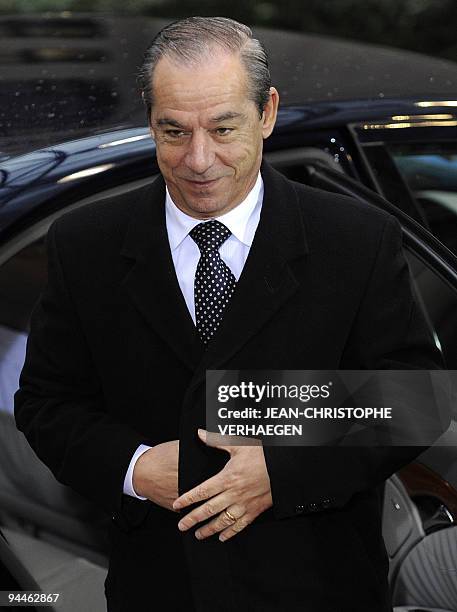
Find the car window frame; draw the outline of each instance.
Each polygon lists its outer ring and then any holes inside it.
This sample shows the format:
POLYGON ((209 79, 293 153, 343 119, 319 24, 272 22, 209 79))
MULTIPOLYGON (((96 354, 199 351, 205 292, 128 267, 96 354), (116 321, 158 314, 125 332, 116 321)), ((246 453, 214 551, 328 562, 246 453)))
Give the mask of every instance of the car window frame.
POLYGON ((89 204, 120 195, 129 191, 149 184, 157 178, 158 174, 156 173, 148 177, 127 182, 105 190, 102 190, 90 196, 81 199, 52 213, 45 215, 40 219, 25 229, 15 234, 0 246, 0 267, 23 249, 45 236, 53 222, 70 211, 80 208, 89 204))
POLYGON ((423 142, 439 144, 443 143, 448 144, 453 143, 457 145, 457 135, 454 124, 457 119, 457 114, 450 113, 449 126, 438 125, 433 121, 414 121, 414 117, 411 118, 412 123, 406 127, 401 127, 394 129, 386 127, 390 123, 384 119, 377 122, 371 120, 364 123, 350 123, 348 128, 359 149, 363 163, 370 175, 372 183, 371 187, 381 195, 393 203, 398 202, 399 208, 427 227, 428 225, 415 198, 404 177, 395 163, 389 149, 393 145, 406 145, 419 144, 423 142), (387 180, 398 185, 398 195, 394 199, 387 191, 387 180), (382 167, 382 174, 377 170, 382 167))

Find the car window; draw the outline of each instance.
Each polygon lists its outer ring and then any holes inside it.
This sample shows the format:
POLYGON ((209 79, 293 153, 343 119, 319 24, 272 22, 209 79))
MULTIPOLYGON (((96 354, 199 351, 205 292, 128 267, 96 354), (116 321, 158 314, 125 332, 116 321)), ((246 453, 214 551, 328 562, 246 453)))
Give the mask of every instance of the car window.
POLYGON ((126 182, 71 203, 61 202, 63 208, 30 226, 7 243, 0 246, 0 411, 13 412, 14 394, 18 387, 19 376, 24 362, 27 337, 32 310, 38 299, 47 279, 47 265, 45 239, 48 228, 54 220, 71 210, 129 192, 149 184, 155 179, 156 174, 142 179, 126 182))
POLYGON ((439 275, 431 268, 427 266, 411 251, 405 249, 405 252, 416 288, 434 334, 436 344, 441 350, 448 369, 457 369, 457 292, 441 279, 439 275))
POLYGON ((412 143, 408 144, 393 144, 389 146, 390 153, 397 168, 406 182, 417 204, 424 216, 432 233, 456 254, 457 252, 457 143, 412 143))
POLYGON ((31 312, 46 281, 46 264, 44 238, 40 238, 19 251, 4 263, 0 268, 0 409, 9 412, 13 412, 13 397, 18 386, 19 376, 24 361, 27 337, 31 312))
POLYGON ((318 141, 310 137, 306 145, 293 148, 282 150, 269 151, 265 152, 264 157, 272 166, 283 174, 288 178, 295 181, 304 183, 308 183, 308 172, 307 167, 316 165, 325 166, 330 168, 340 173, 345 173, 358 180, 358 174, 352 161, 352 157, 348 153, 348 149, 344 141, 335 133, 336 137, 329 135, 318 141))

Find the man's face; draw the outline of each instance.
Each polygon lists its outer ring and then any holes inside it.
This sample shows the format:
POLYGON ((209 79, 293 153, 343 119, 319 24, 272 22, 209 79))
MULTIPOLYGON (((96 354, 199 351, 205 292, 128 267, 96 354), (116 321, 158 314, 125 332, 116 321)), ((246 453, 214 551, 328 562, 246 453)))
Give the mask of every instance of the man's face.
POLYGON ((255 183, 261 161, 263 139, 269 136, 274 126, 278 104, 278 93, 271 87, 270 99, 261 118, 254 102, 248 98, 248 94, 245 70, 237 55, 215 52, 210 59, 202 59, 201 63, 191 66, 179 65, 165 56, 159 61, 153 74, 153 87, 154 103, 151 114, 151 132, 155 141, 158 163, 174 202, 184 212, 193 217, 203 219, 222 215, 242 202, 255 183))

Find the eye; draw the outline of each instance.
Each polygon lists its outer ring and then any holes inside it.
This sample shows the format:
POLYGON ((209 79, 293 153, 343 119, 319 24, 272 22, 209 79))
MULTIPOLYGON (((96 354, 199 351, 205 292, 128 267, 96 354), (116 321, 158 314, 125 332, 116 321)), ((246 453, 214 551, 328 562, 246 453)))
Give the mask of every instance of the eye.
POLYGON ((174 139, 180 138, 185 135, 185 132, 183 130, 171 129, 165 131, 166 135, 174 139))
POLYGON ((225 136, 229 134, 233 131, 233 128, 221 127, 215 130, 218 136, 225 136))

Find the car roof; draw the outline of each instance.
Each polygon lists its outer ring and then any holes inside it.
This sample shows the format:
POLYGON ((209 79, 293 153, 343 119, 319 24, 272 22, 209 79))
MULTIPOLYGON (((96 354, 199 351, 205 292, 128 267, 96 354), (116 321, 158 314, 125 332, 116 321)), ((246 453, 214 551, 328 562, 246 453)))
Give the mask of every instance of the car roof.
MULTIPOLYGON (((70 13, 62 15, 0 17, 0 52, 7 57, 0 79, 0 116, 1 156, 21 154, 47 146, 107 130, 145 126, 146 120, 135 77, 145 49, 155 34, 166 24, 168 20, 143 17, 120 17, 70 13)), ((416 53, 319 35, 258 28, 253 28, 254 35, 263 41, 270 55, 272 80, 280 92, 282 108, 321 104, 325 115, 334 104, 352 111, 355 118, 363 108, 368 113, 380 103, 392 99, 401 103, 417 100, 457 100, 457 63, 416 53)), ((317 114, 306 110, 308 116, 317 114)))
POLYGON ((449 95, 457 95, 457 63, 408 51, 318 35, 255 29, 270 53, 273 81, 277 84, 285 104, 299 104, 322 101, 363 100, 378 100, 388 98, 433 97, 442 96, 447 100, 449 95))

